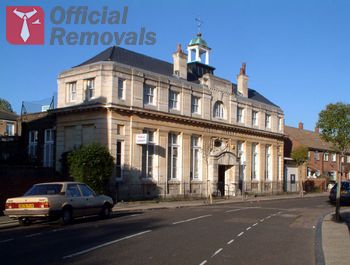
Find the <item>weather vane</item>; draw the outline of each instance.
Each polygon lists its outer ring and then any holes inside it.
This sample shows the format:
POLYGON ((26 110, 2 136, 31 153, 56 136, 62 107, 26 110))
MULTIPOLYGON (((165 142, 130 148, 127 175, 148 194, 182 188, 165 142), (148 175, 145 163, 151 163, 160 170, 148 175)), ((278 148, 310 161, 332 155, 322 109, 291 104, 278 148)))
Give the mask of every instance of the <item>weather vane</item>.
POLYGON ((198 33, 201 33, 201 27, 203 23, 203 21, 199 18, 195 18, 196 23, 197 21, 198 33))

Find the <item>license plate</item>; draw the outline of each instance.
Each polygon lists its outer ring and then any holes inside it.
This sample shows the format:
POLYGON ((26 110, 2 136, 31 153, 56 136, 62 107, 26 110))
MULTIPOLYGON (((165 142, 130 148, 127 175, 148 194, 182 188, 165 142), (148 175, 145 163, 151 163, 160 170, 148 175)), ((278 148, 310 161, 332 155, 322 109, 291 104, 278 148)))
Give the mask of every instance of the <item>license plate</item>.
POLYGON ((34 204, 30 203, 32 204, 25 203, 27 204, 19 204, 18 207, 21 208, 34 208, 34 204))

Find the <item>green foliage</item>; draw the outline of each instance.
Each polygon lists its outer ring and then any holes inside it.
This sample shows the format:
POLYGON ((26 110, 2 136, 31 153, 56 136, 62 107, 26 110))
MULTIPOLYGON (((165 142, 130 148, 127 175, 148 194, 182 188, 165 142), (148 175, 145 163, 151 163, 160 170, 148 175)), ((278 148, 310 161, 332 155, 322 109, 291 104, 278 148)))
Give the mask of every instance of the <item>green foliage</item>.
POLYGON ((71 152, 68 155, 69 172, 72 177, 77 181, 83 182, 87 184, 96 191, 100 193, 105 193, 108 191, 107 187, 112 173, 113 167, 113 158, 110 154, 106 147, 105 147, 100 144, 95 143, 83 146, 79 149, 71 152))
POLYGON ((9 112, 13 112, 12 106, 11 105, 7 100, 0 98, 0 110, 4 110, 9 112))
POLYGON ((298 166, 303 165, 308 159, 308 148, 304 146, 301 146, 292 151, 291 156, 293 160, 295 160, 298 166))
POLYGON ((333 144, 333 147, 338 151, 342 153, 346 152, 350 146, 350 105, 342 103, 336 103, 327 105, 325 110, 322 110, 319 114, 319 119, 317 125, 321 131, 321 135, 322 139, 333 144))

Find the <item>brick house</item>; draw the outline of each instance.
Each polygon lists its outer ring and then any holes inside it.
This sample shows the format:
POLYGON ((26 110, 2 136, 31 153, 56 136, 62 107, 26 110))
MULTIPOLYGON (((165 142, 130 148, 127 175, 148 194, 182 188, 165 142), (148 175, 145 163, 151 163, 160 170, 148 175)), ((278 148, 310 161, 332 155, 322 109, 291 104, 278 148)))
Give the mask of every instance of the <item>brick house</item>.
POLYGON ((332 180, 336 180, 336 176, 341 172, 340 167, 343 166, 343 179, 350 179, 350 152, 345 157, 341 158, 339 153, 337 153, 331 145, 321 139, 318 128, 315 128, 315 131, 311 131, 303 129, 303 123, 300 122, 298 128, 287 126, 285 126, 285 133, 288 138, 285 143, 285 157, 291 157, 291 153, 296 147, 304 146, 308 148, 308 163, 303 167, 302 172, 306 178, 328 177, 332 180))
POLYGON ((213 74, 215 69, 209 63, 209 46, 199 33, 187 46, 187 55, 179 46, 173 54, 173 63, 164 61, 118 47, 111 47, 81 64, 58 74, 58 107, 54 112, 57 118, 56 131, 56 168, 60 168, 59 158, 64 153, 82 145, 95 142, 105 145, 115 159, 115 167, 110 185, 115 189, 119 199, 162 196, 206 196, 210 193, 217 195, 236 195, 242 192, 276 192, 282 190, 283 155, 284 135, 284 114, 282 110, 255 90, 248 88, 248 79, 244 63, 237 77, 237 84, 213 74))
POLYGON ((18 135, 19 130, 18 129, 17 120, 18 116, 16 113, 10 112, 4 110, 0 110, 0 137, 7 136, 14 136, 18 135))

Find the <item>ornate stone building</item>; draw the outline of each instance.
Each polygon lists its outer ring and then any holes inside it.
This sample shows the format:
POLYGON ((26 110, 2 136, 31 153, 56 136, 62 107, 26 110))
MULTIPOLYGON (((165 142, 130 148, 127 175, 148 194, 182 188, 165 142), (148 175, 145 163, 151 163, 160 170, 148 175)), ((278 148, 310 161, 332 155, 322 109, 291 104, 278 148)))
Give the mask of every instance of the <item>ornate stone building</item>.
MULTIPOLYGON (((114 157, 116 164, 110 186, 116 190, 118 199, 122 199, 161 196, 206 196, 210 193, 217 195, 239 195, 242 191, 253 192, 269 192, 282 190, 283 172, 283 143, 284 116, 283 111, 256 91, 248 87, 248 78, 244 63, 237 77, 237 84, 214 75, 215 68, 209 65, 210 48, 199 33, 188 45, 186 55, 179 44, 173 55, 173 64, 117 47, 111 47, 83 63, 60 74, 58 78, 57 141, 57 159, 65 152, 91 142, 100 142, 106 146, 114 157)), ((57 161, 57 169, 61 166, 57 161)))

